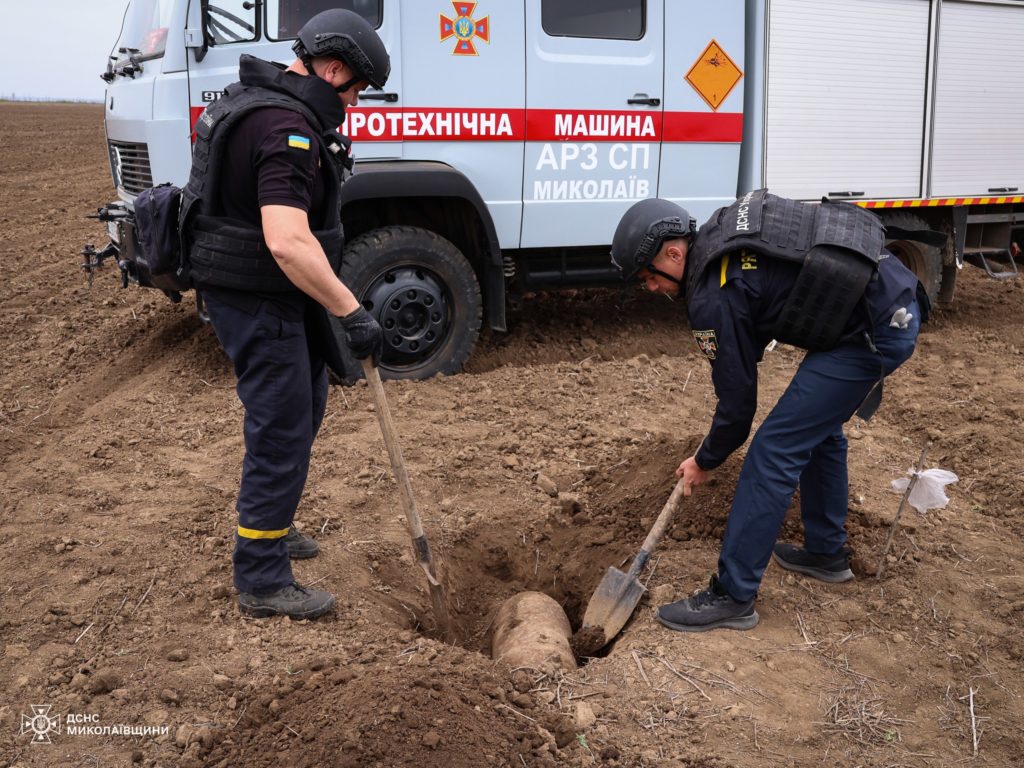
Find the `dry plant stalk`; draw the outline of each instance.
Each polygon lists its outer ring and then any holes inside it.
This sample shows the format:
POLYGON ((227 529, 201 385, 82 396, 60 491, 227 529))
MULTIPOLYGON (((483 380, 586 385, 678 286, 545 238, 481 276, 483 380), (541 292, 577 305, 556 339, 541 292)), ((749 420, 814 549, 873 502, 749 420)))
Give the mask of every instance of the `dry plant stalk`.
POLYGON ((979 718, 975 712, 975 704, 974 695, 976 692, 973 687, 969 687, 969 694, 960 698, 960 700, 969 699, 968 706, 971 722, 971 728, 973 755, 977 756, 979 748, 981 736, 983 731, 979 729, 979 721, 988 718, 979 718))
POLYGON ((823 725, 826 733, 842 735, 864 746, 870 746, 901 741, 899 726, 913 721, 895 717, 886 713, 883 701, 865 683, 854 687, 846 687, 834 690, 831 695, 826 710, 826 721, 818 724, 823 725))
POLYGON ((914 488, 921 472, 928 452, 933 444, 929 439, 924 446, 907 487, 904 492, 896 514, 892 523, 883 549, 879 560, 879 564, 876 573, 876 578, 881 578, 884 570, 885 561, 901 516, 910 494, 914 488))

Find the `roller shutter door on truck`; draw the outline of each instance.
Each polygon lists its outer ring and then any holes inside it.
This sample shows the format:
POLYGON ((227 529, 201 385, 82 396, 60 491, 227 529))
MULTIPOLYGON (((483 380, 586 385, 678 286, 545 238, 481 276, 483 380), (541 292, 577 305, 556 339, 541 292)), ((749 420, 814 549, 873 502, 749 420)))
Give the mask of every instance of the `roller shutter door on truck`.
POLYGON ((1024 189, 1024 9, 1024 3, 998 4, 959 1, 942 3, 940 11, 932 156, 931 196, 962 197, 985 196, 1024 189))
POLYGON ((814 200, 833 193, 850 193, 848 199, 918 197, 921 192, 929 14, 929 0, 770 0, 767 30, 767 68, 764 161, 766 185, 776 194, 814 200))

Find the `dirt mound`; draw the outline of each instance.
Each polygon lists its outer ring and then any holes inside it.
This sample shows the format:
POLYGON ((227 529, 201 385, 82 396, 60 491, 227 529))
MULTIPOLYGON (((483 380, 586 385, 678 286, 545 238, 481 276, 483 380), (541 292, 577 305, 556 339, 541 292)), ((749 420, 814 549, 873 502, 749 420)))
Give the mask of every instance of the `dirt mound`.
MULTIPOLYGON (((453 652, 416 638, 410 633, 401 633, 404 644, 380 644, 359 654, 312 661, 305 669, 293 669, 284 679, 276 678, 268 691, 256 697, 239 722, 245 739, 226 738, 203 759, 206 764, 273 766, 284 764, 297 766, 442 765, 460 768, 481 765, 521 765, 519 754, 536 764, 554 764, 553 755, 558 746, 554 734, 533 718, 524 717, 508 703, 511 697, 528 711, 534 709, 533 697, 526 692, 520 693, 503 676, 482 670, 472 654, 453 652), (351 707, 352 701, 374 701, 372 710, 351 707)), ((555 732, 575 738, 570 724, 542 717, 555 732)))
MULTIPOLYGON (((1024 742, 1024 580, 1020 573, 1024 463, 1020 449, 1024 285, 993 282, 971 267, 961 272, 958 302, 937 312, 912 360, 888 382, 884 407, 870 424, 850 423, 850 534, 856 581, 830 587, 769 566, 757 603, 762 622, 750 632, 672 633, 652 620, 653 608, 702 586, 713 571, 743 452, 732 457, 681 508, 645 574, 649 592, 619 638, 572 675, 510 669, 487 658, 492 620, 502 601, 523 590, 543 591, 562 604, 575 627, 605 569, 628 564, 672 490, 674 468, 698 445, 715 403, 707 365, 690 338, 679 306, 630 291, 587 291, 526 297, 505 336, 485 333, 463 376, 386 384, 421 515, 449 594, 459 642, 447 646, 436 637, 427 589, 410 551, 404 516, 365 386, 333 390, 296 522, 322 544, 321 556, 295 565, 299 579, 337 594, 338 609, 318 622, 243 619, 230 586, 230 555, 242 451, 241 414, 229 365, 188 297, 177 306, 152 291, 122 290, 111 263, 89 283, 75 261, 84 241, 101 245, 102 227, 82 216, 112 196, 99 106, 0 105, 0 218, 4 227, 0 391, 0 690, 0 766, 102 765, 181 766, 651 766, 680 767, 1016 765, 1024 742), (889 484, 906 473, 928 439, 935 441, 928 463, 958 473, 946 510, 904 513, 880 580, 874 577, 899 499, 889 484)), ((761 419, 801 361, 798 351, 780 346, 760 363, 761 419)), ((799 541, 799 497, 795 499, 781 535, 799 541)))

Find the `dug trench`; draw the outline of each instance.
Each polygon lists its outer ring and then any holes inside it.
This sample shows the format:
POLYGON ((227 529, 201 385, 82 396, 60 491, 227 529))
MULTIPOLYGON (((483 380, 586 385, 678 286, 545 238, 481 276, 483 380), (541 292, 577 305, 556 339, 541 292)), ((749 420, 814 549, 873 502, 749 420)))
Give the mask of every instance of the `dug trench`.
MULTIPOLYGON (((573 487, 559 492, 560 480, 539 473, 532 480, 548 495, 547 502, 525 511, 515 525, 496 526, 479 515, 433 547, 435 558, 440 564, 456 643, 468 651, 490 656, 494 616, 505 601, 520 592, 543 592, 559 603, 574 629, 579 629, 589 596, 609 566, 621 567, 630 561, 673 488, 674 457, 696 446, 699 437, 683 443, 662 439, 652 448, 635 450, 609 470, 587 469, 573 487)), ((398 545, 375 550, 376 575, 390 586, 390 594, 380 597, 396 627, 412 630, 434 640, 441 640, 424 587, 424 577, 418 569, 408 567, 409 557, 398 545)), ((667 534, 677 542, 720 537, 731 496, 730 484, 736 477, 730 465, 709 487, 699 506, 682 506, 667 534)), ((656 553, 644 575, 644 580, 654 574, 660 553, 656 553)))
MULTIPOLYGON (((677 457, 692 455, 701 440, 697 435, 681 442, 665 438, 630 454, 610 469, 589 468, 570 490, 562 492, 556 479, 538 473, 533 479, 550 497, 550 503, 522 516, 517 526, 497 526, 478 518, 447 538, 434 555, 440 564, 453 631, 452 641, 467 651, 491 656, 495 614, 508 599, 522 592, 541 592, 559 603, 574 631, 580 630, 590 596, 609 566, 626 570, 672 491, 677 457)), ((701 488, 698 496, 681 501, 663 540, 640 577, 644 583, 652 580, 663 554, 685 558, 688 546, 704 550, 717 545, 723 534, 741 464, 732 458, 701 488)), ((380 581, 389 585, 387 593, 375 593, 396 628, 406 629, 436 641, 444 641, 437 628, 421 571, 409 567, 410 555, 401 553, 402 545, 378 546, 374 562, 380 581)), ((862 576, 874 575, 888 528, 853 509, 848 522, 853 571, 862 576)), ((800 541, 799 491, 781 532, 781 538, 800 541)), ((612 637, 592 657, 606 657, 617 639, 612 637)), ((652 608, 649 592, 640 606, 652 608)), ((576 661, 585 665, 590 657, 579 657, 576 661)))

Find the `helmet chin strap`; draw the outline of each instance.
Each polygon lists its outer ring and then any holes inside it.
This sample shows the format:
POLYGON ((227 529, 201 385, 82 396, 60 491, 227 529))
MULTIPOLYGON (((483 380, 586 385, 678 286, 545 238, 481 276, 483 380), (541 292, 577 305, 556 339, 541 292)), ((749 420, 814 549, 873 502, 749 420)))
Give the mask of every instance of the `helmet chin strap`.
MULTIPOLYGON (((312 63, 312 57, 307 55, 301 58, 303 64, 308 73, 321 79, 329 83, 328 79, 317 74, 312 63)), ((355 76, 338 86, 332 86, 337 93, 344 93, 363 78, 355 76)))
POLYGON ((647 272, 664 278, 679 286, 683 284, 682 280, 675 277, 651 265, 644 268, 647 272))
POLYGON ((335 88, 336 92, 340 94, 345 92, 354 85, 359 82, 362 78, 357 76, 350 79, 344 83, 336 87, 335 88))

